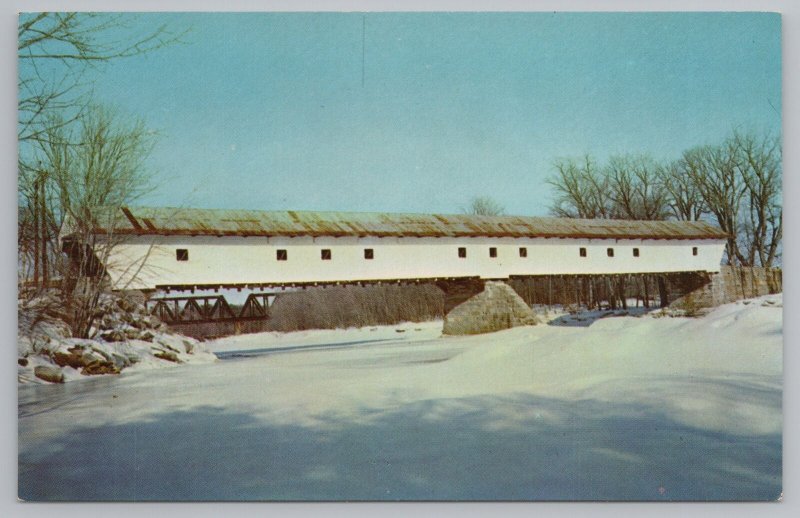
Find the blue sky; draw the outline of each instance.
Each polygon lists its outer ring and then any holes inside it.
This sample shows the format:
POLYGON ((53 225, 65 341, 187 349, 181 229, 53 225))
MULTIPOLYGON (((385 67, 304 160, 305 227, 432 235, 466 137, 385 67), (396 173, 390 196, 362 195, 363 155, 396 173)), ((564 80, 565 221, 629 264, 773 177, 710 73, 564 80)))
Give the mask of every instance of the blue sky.
POLYGON ((615 14, 589 13, 445 14, 441 13, 207 14, 139 14, 136 28, 167 23, 173 29, 191 28, 185 43, 108 65, 90 73, 96 99, 142 119, 160 135, 148 163, 160 187, 139 204, 226 208, 416 212, 458 212, 476 195, 492 196, 512 214, 545 215, 552 192, 545 182, 556 158, 590 153, 601 160, 618 153, 649 153, 657 159, 675 158, 687 147, 720 141, 735 128, 777 132, 781 130, 780 17, 772 14, 615 14))

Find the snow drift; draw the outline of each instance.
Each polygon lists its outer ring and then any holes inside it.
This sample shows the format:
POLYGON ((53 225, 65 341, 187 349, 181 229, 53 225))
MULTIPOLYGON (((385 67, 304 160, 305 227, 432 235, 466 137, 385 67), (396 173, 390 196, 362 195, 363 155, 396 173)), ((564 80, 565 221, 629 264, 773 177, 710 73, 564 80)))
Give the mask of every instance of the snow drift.
POLYGON ((550 315, 550 325, 516 328, 489 335, 441 337, 441 322, 355 329, 242 335, 207 344, 225 360, 158 373, 143 371, 76 384, 19 386, 20 497, 37 500, 292 500, 495 499, 774 500, 781 494, 782 418, 782 297, 775 295, 725 305, 700 318, 673 317, 658 310, 645 315, 550 315))

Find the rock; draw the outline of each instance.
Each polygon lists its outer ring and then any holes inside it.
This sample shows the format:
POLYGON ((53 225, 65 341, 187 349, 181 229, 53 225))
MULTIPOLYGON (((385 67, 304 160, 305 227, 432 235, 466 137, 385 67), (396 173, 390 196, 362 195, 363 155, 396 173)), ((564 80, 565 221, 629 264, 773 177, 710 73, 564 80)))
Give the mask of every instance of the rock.
POLYGON ((59 368, 48 366, 36 366, 34 369, 34 375, 38 378, 51 383, 64 383, 64 376, 62 372, 59 368))
POLYGON ((144 331, 143 331, 138 335, 138 339, 141 340, 148 342, 152 342, 155 337, 155 335, 152 331, 146 330, 144 331))
POLYGON ((170 351, 174 353, 179 353, 180 351, 170 345, 165 341, 159 341, 159 345, 168 351, 170 351))
POLYGON ((75 352, 63 353, 65 352, 57 351, 52 354, 52 358, 55 363, 61 367, 68 366, 77 369, 85 366, 87 362, 83 355, 75 352))
POLYGON ((484 291, 468 299, 454 308, 445 316, 443 330, 443 334, 452 335, 465 335, 487 333, 524 325, 534 325, 538 322, 533 312, 516 292, 507 284, 497 281, 489 281, 485 283, 484 291))
POLYGON ((27 358, 19 358, 18 361, 18 365, 23 366, 23 367, 28 365, 28 361, 27 358))
POLYGON ((103 360, 110 361, 112 357, 100 347, 92 347, 90 352, 91 356, 91 361, 98 360, 103 360))
POLYGON ((81 373, 84 375, 115 374, 119 374, 120 370, 118 367, 111 362, 100 360, 95 360, 84 367, 81 373))
POLYGON ((121 342, 126 340, 125 335, 119 330, 115 329, 112 329, 104 331, 100 334, 100 338, 108 342, 121 342))
POLYGON ((130 301, 129 301, 121 297, 116 299, 116 305, 122 313, 124 315, 128 314, 132 312, 136 309, 136 305, 130 301))
POLYGON ((170 351, 159 351, 153 355, 157 358, 177 363, 181 363, 179 359, 175 353, 170 351))

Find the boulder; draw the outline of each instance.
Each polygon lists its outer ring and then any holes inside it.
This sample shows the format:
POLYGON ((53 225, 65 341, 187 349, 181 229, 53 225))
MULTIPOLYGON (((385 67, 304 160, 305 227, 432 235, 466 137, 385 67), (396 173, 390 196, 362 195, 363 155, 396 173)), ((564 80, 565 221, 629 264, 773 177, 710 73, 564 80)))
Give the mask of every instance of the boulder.
POLYGON ((116 374, 119 374, 120 370, 114 363, 107 361, 95 360, 85 366, 81 372, 84 375, 116 374))
POLYGON ((455 307, 444 318, 443 335, 466 335, 488 333, 525 325, 535 325, 537 320, 532 310, 516 292, 507 284, 497 281, 487 281, 484 290, 455 307))
POLYGON ((168 351, 159 351, 153 355, 157 358, 177 363, 181 363, 178 357, 174 352, 168 351))
POLYGON ((52 352, 52 358, 55 363, 61 367, 68 366, 78 369, 84 366, 88 362, 80 352, 71 351, 67 353, 61 351, 52 352))
POLYGON ((107 342, 120 342, 125 341, 126 338, 124 333, 117 329, 110 329, 100 333, 100 337, 107 342))
POLYGON ((36 366, 34 369, 34 375, 38 378, 51 383, 64 383, 64 376, 62 372, 59 368, 50 366, 36 366))

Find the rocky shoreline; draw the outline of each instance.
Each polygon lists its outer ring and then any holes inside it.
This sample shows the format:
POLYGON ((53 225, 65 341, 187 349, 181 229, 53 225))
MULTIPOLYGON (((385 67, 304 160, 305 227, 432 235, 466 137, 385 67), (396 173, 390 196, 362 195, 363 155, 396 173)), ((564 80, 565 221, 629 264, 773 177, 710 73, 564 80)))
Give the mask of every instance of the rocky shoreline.
POLYGON ((202 343, 195 339, 170 332, 156 317, 148 314, 142 306, 121 296, 105 295, 99 306, 99 316, 90 333, 91 339, 71 338, 70 327, 56 314, 52 294, 18 302, 18 383, 60 383, 97 375, 117 375, 128 369, 160 368, 188 363, 207 363, 216 361, 216 356, 206 350, 202 343))

